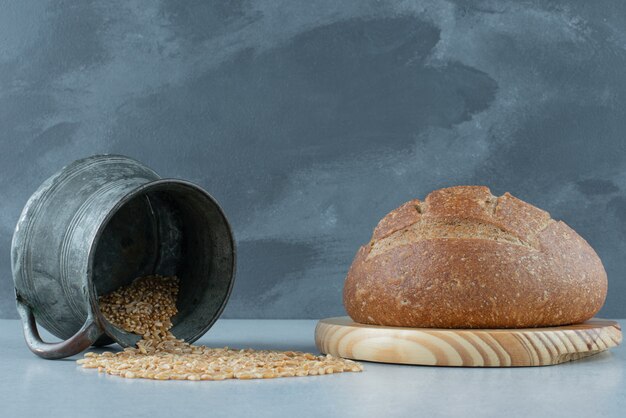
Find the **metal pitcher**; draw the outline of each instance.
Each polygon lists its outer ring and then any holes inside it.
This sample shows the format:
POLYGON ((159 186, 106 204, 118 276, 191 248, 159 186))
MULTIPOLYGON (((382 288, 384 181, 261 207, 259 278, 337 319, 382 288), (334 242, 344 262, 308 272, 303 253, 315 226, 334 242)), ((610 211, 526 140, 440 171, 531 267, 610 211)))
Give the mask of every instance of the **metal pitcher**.
POLYGON ((120 155, 98 155, 73 162, 46 180, 30 198, 23 209, 13 236, 11 256, 17 306, 23 325, 26 342, 32 352, 44 358, 55 359, 74 355, 93 345, 105 345, 116 342, 125 347, 134 346, 140 337, 116 327, 103 318, 98 306, 98 297, 129 283, 135 278, 149 274, 174 275, 179 277, 178 313, 173 319, 172 334, 189 342, 195 341, 211 327, 225 307, 233 285, 235 270, 235 244, 231 228, 223 211, 211 195, 198 186, 183 180, 161 178, 154 171, 134 160, 120 155), (57 343, 42 342, 37 329, 37 322, 62 341, 57 343))

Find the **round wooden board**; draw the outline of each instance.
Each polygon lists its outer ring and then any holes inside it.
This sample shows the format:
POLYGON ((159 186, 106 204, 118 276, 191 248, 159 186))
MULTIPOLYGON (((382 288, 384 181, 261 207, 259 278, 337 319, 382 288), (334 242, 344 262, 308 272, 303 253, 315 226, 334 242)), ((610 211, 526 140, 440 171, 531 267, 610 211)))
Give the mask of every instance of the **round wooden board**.
POLYGON ((353 322, 348 316, 319 320, 315 332, 316 347, 323 353, 351 359, 377 362, 419 365, 480 367, 503 367, 552 365, 575 360, 604 351, 621 343, 622 337, 620 325, 616 321, 593 319, 581 324, 560 327, 513 329, 448 329, 406 328, 366 325, 353 322))

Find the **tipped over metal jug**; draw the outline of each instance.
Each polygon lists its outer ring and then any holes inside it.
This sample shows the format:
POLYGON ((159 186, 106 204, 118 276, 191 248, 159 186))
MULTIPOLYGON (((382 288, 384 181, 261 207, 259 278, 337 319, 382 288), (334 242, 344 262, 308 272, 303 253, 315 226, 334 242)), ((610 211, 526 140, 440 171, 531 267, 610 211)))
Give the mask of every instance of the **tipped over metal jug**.
POLYGON ((11 256, 17 306, 23 325, 26 342, 30 350, 43 358, 54 359, 75 355, 92 345, 105 345, 116 342, 125 347, 134 346, 140 337, 115 326, 108 322, 99 311, 98 298, 141 276, 156 274, 179 277, 178 313, 173 319, 172 334, 189 342, 195 341, 211 327, 225 307, 233 285, 235 270, 235 244, 231 228, 223 211, 211 195, 198 186, 183 180, 161 178, 155 172, 133 159, 116 155, 99 155, 76 161, 46 180, 30 198, 23 209, 13 236, 11 256), (40 338, 37 323, 64 341, 48 344, 40 338))

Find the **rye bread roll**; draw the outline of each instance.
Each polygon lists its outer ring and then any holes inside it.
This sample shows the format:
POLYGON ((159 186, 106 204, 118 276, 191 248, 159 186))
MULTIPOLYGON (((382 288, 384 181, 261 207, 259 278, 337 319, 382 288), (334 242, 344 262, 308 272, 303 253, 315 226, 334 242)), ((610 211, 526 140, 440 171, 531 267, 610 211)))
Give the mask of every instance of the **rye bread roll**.
POLYGON ((346 310, 353 320, 360 323, 404 327, 455 328, 515 328, 556 326, 582 322, 592 317, 603 305, 607 290, 607 277, 599 257, 586 241, 563 222, 553 220, 548 213, 507 193, 499 197, 494 197, 486 186, 458 186, 434 191, 422 202, 416 199, 406 203, 384 217, 375 229, 371 241, 359 249, 346 278, 343 297, 346 310))

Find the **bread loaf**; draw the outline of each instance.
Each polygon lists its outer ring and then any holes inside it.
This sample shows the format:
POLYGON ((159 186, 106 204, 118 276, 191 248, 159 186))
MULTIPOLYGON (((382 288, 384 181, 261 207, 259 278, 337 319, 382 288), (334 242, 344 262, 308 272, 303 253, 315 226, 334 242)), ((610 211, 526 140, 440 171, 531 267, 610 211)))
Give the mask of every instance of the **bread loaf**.
POLYGON ((607 289, 607 277, 600 259, 587 242, 563 222, 553 220, 548 213, 506 193, 499 197, 494 197, 486 186, 458 186, 434 191, 422 202, 416 199, 406 203, 384 217, 375 229, 371 241, 359 249, 347 276, 344 288, 344 305, 351 318, 358 323, 405 327, 466 328, 518 328, 562 325, 582 322, 592 317, 603 306, 607 289))

